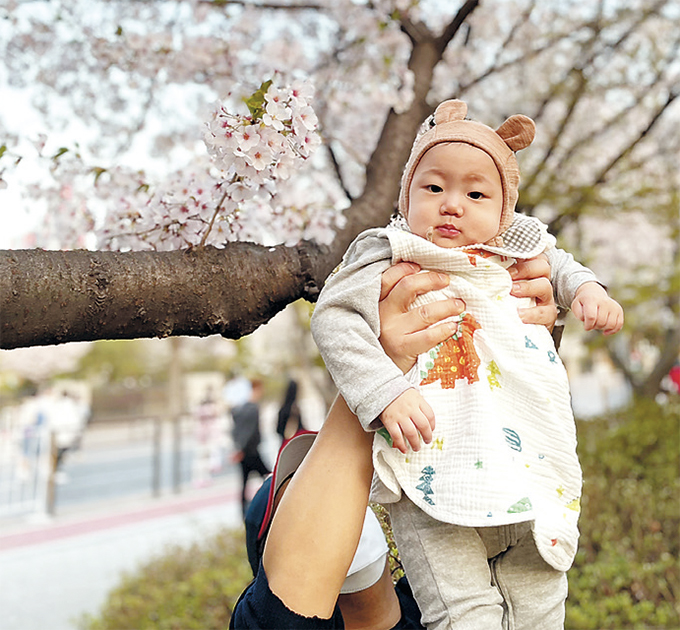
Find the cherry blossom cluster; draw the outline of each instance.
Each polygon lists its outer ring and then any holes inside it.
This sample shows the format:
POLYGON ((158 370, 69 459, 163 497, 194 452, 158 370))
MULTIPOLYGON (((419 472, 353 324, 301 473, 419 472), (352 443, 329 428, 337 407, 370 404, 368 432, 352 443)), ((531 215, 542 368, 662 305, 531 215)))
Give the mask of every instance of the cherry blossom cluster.
POLYGON ((270 183, 279 180, 287 180, 301 159, 307 159, 320 143, 317 127, 317 118, 309 102, 313 94, 312 85, 298 81, 288 88, 280 89, 268 80, 246 101, 251 115, 235 115, 223 104, 216 110, 204 136, 204 141, 220 179, 229 183, 229 197, 237 201, 244 201, 259 193, 266 192, 270 183))
POLYGON ((108 182, 97 187, 100 198, 108 199, 110 204, 104 226, 98 233, 100 247, 117 250, 142 249, 173 250, 199 244, 214 213, 213 199, 219 194, 220 183, 210 176, 206 169, 189 173, 183 172, 172 175, 165 184, 151 188, 142 177, 118 169, 110 172, 108 182))
POLYGON ((229 99, 219 103, 207 125, 204 138, 211 164, 190 174, 178 173, 165 184, 152 189, 142 182, 133 188, 136 193, 118 198, 114 208, 109 210, 105 228, 99 232, 100 246, 116 249, 133 249, 148 248, 167 250, 200 245, 224 246, 229 241, 246 239, 269 244, 275 242, 296 242, 303 237, 317 235, 324 243, 332 239, 333 228, 341 220, 335 208, 319 206, 316 218, 292 208, 287 209, 277 202, 277 189, 311 155, 321 142, 317 129, 317 118, 310 104, 313 91, 309 84, 297 80, 284 89, 267 80, 249 97, 244 100, 248 108, 248 114, 233 114, 229 99), (147 194, 146 202, 139 198, 147 194))

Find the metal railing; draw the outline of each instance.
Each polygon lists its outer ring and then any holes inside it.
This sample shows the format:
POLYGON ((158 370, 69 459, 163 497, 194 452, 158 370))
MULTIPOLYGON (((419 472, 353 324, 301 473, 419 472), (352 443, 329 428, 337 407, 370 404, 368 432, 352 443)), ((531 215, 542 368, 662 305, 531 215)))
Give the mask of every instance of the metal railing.
POLYGON ((0 428, 0 517, 5 517, 46 511, 50 500, 48 494, 52 463, 52 453, 53 447, 51 435, 46 431, 31 427, 22 427, 6 417, 0 428))
MULTIPOLYGON (((104 501, 136 496, 159 496, 164 493, 178 493, 192 481, 194 454, 193 420, 188 415, 165 421, 162 417, 131 417, 108 422, 97 422, 87 427, 78 447, 66 452, 63 463, 57 471, 57 450, 54 435, 47 427, 22 427, 6 408, 0 426, 0 518, 37 514, 53 515, 57 510, 88 501, 104 501)), ((229 473, 228 466, 215 476, 229 473)))

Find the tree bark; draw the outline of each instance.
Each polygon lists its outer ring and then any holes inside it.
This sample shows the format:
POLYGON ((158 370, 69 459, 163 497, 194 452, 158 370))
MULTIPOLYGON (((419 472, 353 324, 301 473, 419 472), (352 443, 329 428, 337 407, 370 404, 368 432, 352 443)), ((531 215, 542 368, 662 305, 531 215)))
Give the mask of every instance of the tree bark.
POLYGON ((17 250, 0 252, 0 347, 5 349, 101 339, 123 339, 180 335, 204 336, 216 333, 233 339, 251 333, 290 302, 299 298, 314 299, 338 256, 332 250, 304 242, 296 247, 264 247, 251 243, 232 243, 223 249, 209 247, 169 252, 126 252, 17 250))

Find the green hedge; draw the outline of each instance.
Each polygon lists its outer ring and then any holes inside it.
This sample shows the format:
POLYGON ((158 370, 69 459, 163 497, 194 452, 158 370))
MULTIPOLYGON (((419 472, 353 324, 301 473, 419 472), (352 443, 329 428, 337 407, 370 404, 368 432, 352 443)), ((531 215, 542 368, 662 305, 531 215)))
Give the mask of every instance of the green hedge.
MULTIPOLYGON (((579 450, 585 477, 580 545, 575 564, 569 574, 570 593, 567 605, 567 629, 574 630, 680 628, 677 599, 680 592, 679 549, 680 521, 680 404, 677 400, 662 407, 648 401, 639 402, 631 408, 598 419, 578 422, 579 450)), ((225 531, 214 538, 188 549, 174 548, 124 579, 119 587, 112 592, 99 615, 81 619, 80 627, 87 630, 226 630, 232 608, 240 592, 250 579, 242 532, 225 531)))
POLYGON ((652 401, 640 401, 631 408, 598 419, 578 422, 579 452, 585 480, 580 522, 581 536, 575 564, 569 574, 570 593, 567 608, 567 628, 575 630, 680 628, 678 597, 680 592, 680 404, 676 399, 661 407, 652 401))

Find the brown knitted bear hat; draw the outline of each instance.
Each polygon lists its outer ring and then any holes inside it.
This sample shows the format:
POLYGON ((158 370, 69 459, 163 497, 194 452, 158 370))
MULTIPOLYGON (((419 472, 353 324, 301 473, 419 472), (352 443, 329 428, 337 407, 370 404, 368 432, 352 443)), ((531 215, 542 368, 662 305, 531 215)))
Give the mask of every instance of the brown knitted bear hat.
MULTIPOLYGON (((462 142, 483 150, 492 158, 500 175, 503 192, 503 205, 501 215, 499 235, 513 223, 513 216, 518 197, 518 190, 520 174, 515 152, 527 147, 534 140, 535 128, 534 120, 522 115, 514 115, 509 118, 495 131, 482 123, 464 119, 467 113, 467 104, 459 100, 449 100, 443 102, 437 107, 430 128, 416 138, 402 177, 399 201, 399 210, 404 217, 408 217, 409 203, 409 191, 415 170, 420 160, 427 150, 438 144, 448 142, 462 142)), ((490 243, 496 245, 503 243, 490 243)))

